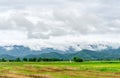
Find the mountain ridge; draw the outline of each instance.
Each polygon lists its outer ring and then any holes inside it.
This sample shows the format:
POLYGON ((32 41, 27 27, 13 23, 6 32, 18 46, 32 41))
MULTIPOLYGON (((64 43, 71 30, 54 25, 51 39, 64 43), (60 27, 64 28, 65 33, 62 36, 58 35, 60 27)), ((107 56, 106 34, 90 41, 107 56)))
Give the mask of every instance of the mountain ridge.
POLYGON ((20 58, 25 58, 23 57, 30 58, 40 58, 38 57, 47 58, 53 58, 68 59, 72 59, 74 57, 80 57, 86 60, 90 60, 105 59, 113 59, 111 60, 116 59, 120 59, 120 48, 114 49, 110 47, 106 49, 100 50, 96 50, 98 51, 94 50, 85 49, 78 51, 73 48, 71 47, 70 46, 69 50, 64 51, 60 50, 58 50, 51 48, 46 48, 41 50, 37 50, 36 52, 36 50, 32 50, 28 47, 20 46, 15 46, 17 45, 11 47, 13 48, 8 50, 1 46, 0 47, 0 58, 4 58, 11 59, 19 57, 20 58))

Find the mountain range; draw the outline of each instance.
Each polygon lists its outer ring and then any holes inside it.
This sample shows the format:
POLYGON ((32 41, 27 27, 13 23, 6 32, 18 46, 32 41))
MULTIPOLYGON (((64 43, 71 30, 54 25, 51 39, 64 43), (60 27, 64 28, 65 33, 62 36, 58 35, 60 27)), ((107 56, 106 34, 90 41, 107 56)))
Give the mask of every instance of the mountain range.
MULTIPOLYGON (((111 47, 108 46, 107 48, 99 50, 83 49, 78 51, 71 47, 67 50, 66 51, 58 50, 51 48, 45 48, 41 50, 32 50, 28 47, 21 46, 15 45, 13 46, 0 46, 0 59, 3 58, 10 59, 14 59, 18 57, 21 58, 25 58, 23 57, 30 58, 40 58, 38 57, 47 58, 52 58, 67 59, 72 59, 74 57, 78 57, 82 58, 86 60, 97 60, 106 59, 110 60, 113 59, 111 60, 116 59, 120 59, 120 48, 115 48, 115 49, 111 47)), ((95 45, 89 45, 94 48, 98 46, 95 45)))

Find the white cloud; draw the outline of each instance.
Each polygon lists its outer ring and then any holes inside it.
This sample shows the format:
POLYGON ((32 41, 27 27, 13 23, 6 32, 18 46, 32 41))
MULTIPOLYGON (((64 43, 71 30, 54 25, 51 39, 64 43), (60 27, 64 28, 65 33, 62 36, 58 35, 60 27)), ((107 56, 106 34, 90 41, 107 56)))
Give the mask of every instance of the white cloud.
POLYGON ((66 49, 74 43, 74 39, 76 44, 82 41, 111 41, 118 42, 120 38, 119 34, 120 34, 120 15, 119 7, 120 9, 119 1, 117 0, 108 0, 110 1, 102 0, 10 0, 12 1, 6 0, 1 0, 0 2, 0 33, 2 36, 0 37, 1 41, 2 42, 6 44, 13 44, 28 45, 28 43, 31 47, 32 45, 39 46, 44 46, 57 48, 66 49), (71 40, 66 42, 66 38, 67 36, 68 38, 67 40, 71 40), (30 41, 34 40, 34 42, 30 41), (4 34, 2 33, 1 32, 4 32, 4 34), (116 38, 117 35, 117 40, 116 38), (38 45, 41 44, 43 45, 38 45))

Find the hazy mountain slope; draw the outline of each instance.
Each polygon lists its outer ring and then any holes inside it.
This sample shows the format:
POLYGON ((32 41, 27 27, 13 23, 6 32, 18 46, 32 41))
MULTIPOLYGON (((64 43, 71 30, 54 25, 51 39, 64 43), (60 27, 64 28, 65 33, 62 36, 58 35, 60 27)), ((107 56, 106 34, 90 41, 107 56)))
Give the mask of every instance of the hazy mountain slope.
MULTIPOLYGON (((18 57, 23 58, 23 57, 32 58, 36 57, 37 58, 41 57, 44 58, 53 58, 68 59, 72 59, 74 57, 80 57, 87 60, 96 59, 119 59, 120 57, 120 48, 115 49, 108 46, 107 47, 106 49, 98 50, 84 49, 80 51, 76 51, 75 49, 71 47, 67 50, 66 51, 56 50, 52 48, 45 48, 41 50, 31 50, 30 48, 22 46, 20 46, 14 45, 16 46, 12 46, 12 48, 6 49, 6 46, 3 47, 2 45, 0 48, 0 58, 14 58, 18 57)), ((98 45, 90 45, 91 47, 95 49, 97 46, 98 45)), ((104 44, 103 46, 105 46, 104 44)))

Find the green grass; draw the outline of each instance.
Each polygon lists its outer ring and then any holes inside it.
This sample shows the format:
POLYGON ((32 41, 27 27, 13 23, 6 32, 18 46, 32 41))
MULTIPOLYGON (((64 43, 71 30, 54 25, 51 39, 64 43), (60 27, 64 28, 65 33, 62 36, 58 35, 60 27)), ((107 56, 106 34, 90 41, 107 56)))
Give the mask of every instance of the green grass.
POLYGON ((115 78, 120 78, 120 62, 118 61, 91 61, 87 62, 83 62, 79 63, 73 62, 69 63, 71 62, 0 62, 0 75, 4 78, 6 78, 3 76, 8 76, 8 78, 10 74, 16 75, 14 76, 17 78, 17 76, 23 76, 27 78, 30 77, 28 78, 34 78, 36 77, 41 78, 43 76, 46 78, 113 78, 117 77, 115 78), (31 76, 32 74, 32 77, 31 76))

